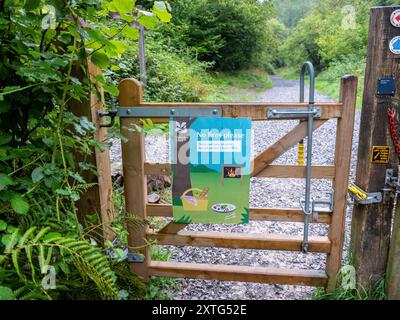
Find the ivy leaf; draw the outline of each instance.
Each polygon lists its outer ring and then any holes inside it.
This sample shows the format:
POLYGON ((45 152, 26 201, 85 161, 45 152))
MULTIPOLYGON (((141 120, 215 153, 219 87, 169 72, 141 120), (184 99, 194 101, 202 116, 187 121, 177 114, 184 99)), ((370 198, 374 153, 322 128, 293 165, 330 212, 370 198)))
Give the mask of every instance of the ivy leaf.
POLYGON ((29 205, 27 201, 20 195, 19 194, 15 194, 11 200, 11 206, 14 211, 19 214, 25 214, 27 213, 29 209, 29 205))
POLYGON ((6 187, 13 184, 13 180, 7 175, 3 173, 0 173, 0 191, 4 190, 6 187))
POLYGON ((164 1, 155 1, 154 5, 152 9, 152 10, 162 22, 170 22, 172 16, 168 11, 167 7, 164 1))
POLYGON ((10 288, 4 286, 0 286, 0 300, 15 300, 15 296, 13 292, 10 288))
POLYGON ((94 52, 91 56, 91 61, 97 66, 102 69, 107 69, 110 64, 110 60, 106 54, 99 52, 94 52))
POLYGON ((36 184, 44 178, 43 168, 41 167, 39 167, 34 169, 31 175, 32 178, 32 182, 36 184))

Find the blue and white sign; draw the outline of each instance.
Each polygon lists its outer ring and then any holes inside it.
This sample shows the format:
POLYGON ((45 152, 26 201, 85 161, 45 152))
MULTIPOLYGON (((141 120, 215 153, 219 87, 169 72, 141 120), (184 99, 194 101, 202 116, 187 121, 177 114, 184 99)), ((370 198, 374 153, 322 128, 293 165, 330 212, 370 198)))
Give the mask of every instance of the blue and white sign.
POLYGON ((390 49, 390 50, 393 54, 400 55, 400 36, 397 36, 391 40, 389 45, 390 49))

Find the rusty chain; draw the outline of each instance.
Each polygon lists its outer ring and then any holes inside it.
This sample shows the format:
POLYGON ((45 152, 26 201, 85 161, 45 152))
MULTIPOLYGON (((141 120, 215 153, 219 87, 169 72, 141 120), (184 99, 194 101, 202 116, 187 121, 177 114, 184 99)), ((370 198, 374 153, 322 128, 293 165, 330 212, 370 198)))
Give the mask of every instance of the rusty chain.
POLYGON ((389 124, 390 128, 390 132, 395 148, 396 153, 400 159, 400 140, 399 136, 397 132, 395 117, 395 112, 394 108, 389 108, 388 113, 389 124))

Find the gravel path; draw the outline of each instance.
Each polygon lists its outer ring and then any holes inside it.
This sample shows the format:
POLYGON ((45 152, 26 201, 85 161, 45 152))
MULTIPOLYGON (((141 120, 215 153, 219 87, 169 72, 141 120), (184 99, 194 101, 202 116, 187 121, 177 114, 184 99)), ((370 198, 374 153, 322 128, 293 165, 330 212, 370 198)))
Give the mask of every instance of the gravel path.
MULTIPOLYGON (((172 252, 174 260, 182 262, 209 263, 218 263, 232 265, 239 265, 323 270, 325 266, 326 254, 307 254, 276 251, 238 250, 213 248, 167 247, 172 252)), ((315 289, 301 286, 273 285, 233 282, 228 282, 197 280, 179 280, 178 289, 170 292, 173 299, 193 299, 208 300, 231 299, 310 299, 315 289)), ((251 207, 272 207, 299 208, 299 199, 303 196, 305 188, 304 179, 271 179, 251 178, 251 189, 250 202, 251 207)), ((269 234, 302 235, 303 227, 302 223, 252 222, 247 225, 191 225, 186 229, 196 231, 212 231, 269 234)), ((253 122, 254 136, 254 151, 256 155, 273 143, 294 127, 299 121, 253 122)), ((313 163, 323 165, 333 164, 334 158, 336 120, 331 120, 316 131, 313 146, 313 163)), ((298 81, 284 80, 272 76, 273 88, 263 93, 258 97, 258 101, 279 102, 298 102, 299 86, 298 81)), ((168 144, 163 137, 146 139, 147 159, 151 162, 162 162, 168 160, 168 144)), ((316 199, 325 197, 332 188, 332 181, 322 180, 313 180, 312 189, 312 196, 316 199)), ((351 175, 354 177, 360 115, 357 111, 354 138, 351 175)), ((297 149, 293 148, 274 163, 279 164, 296 164, 297 149)), ((317 224, 310 227, 310 235, 321 236, 327 235, 327 226, 317 224)), ((111 151, 112 160, 118 167, 120 162, 120 146, 116 142, 111 151)), ((348 209, 345 251, 343 260, 347 260, 348 234, 350 228, 351 208, 348 209)), ((320 94, 316 94, 316 102, 329 102, 333 99, 320 94)), ((306 89, 306 98, 308 93, 306 89)))

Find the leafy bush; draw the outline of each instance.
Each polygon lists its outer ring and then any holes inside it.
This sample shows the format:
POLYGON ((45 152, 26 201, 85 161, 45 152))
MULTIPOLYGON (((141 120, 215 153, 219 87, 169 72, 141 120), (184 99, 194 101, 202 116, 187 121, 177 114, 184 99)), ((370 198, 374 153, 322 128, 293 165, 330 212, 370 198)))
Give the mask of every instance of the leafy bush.
MULTIPOLYGON (((96 148, 104 148, 105 144, 94 140, 95 127, 86 117, 78 117, 69 112, 70 103, 85 100, 90 93, 98 94, 98 84, 102 83, 106 93, 117 94, 118 90, 105 82, 104 77, 90 75, 86 61, 89 59, 100 68, 112 70, 111 59, 122 55, 127 46, 127 39, 137 39, 138 30, 130 25, 133 19, 133 12, 137 12, 133 0, 76 1, 0 0, 0 7, 0 155, 0 299, 119 299, 136 298, 142 288, 138 279, 121 271, 127 265, 121 262, 122 250, 103 242, 101 236, 96 233, 101 223, 94 212, 88 212, 86 216, 78 215, 76 203, 80 198, 82 192, 86 192, 94 185, 86 182, 85 173, 97 174, 96 169, 87 162, 96 148), (44 287, 40 281, 47 273, 51 265, 57 274, 56 289, 44 287), (56 13, 54 26, 45 24, 51 22, 46 11, 42 10, 45 3, 53 6, 56 13), (120 289, 120 285, 131 283, 128 291, 120 289), (118 17, 110 18, 109 11, 118 13, 118 17)), ((164 2, 156 1, 149 12, 140 12, 138 21, 150 29, 160 21, 170 21, 170 15, 164 2)), ((124 218, 112 227, 121 228, 127 223, 124 218)))
POLYGON ((248 67, 253 64, 255 55, 270 47, 267 41, 271 34, 267 26, 268 19, 272 16, 272 5, 270 1, 245 0, 172 0, 171 4, 173 12, 173 24, 177 26, 179 40, 195 50, 200 60, 213 63, 216 70, 236 70, 248 67))
MULTIPOLYGON (((202 100, 207 94, 207 85, 210 81, 210 77, 207 72, 208 64, 199 62, 189 53, 182 50, 178 52, 166 44, 160 43, 157 39, 153 39, 150 33, 149 38, 146 42, 146 54, 147 84, 144 91, 144 97, 146 101, 166 102, 197 102, 202 100)), ((140 80, 140 75, 137 46, 132 46, 115 64, 120 69, 115 71, 108 76, 115 85, 117 85, 123 78, 133 77, 140 80)))

